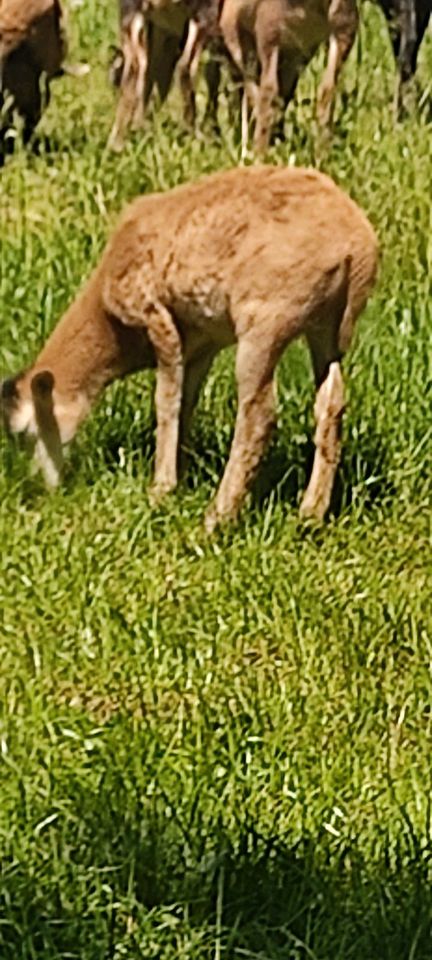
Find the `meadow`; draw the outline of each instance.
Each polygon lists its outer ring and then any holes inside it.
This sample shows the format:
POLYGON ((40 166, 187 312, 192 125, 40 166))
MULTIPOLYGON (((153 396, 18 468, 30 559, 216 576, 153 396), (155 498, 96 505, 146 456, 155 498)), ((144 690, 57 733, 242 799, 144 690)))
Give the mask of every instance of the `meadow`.
MULTIPOLYGON (((195 417, 188 473, 176 494, 155 510, 147 496, 154 452, 153 374, 140 374, 110 388, 72 446, 63 488, 48 497, 22 452, 2 437, 0 491, 1 555, 0 710, 0 957, 4 960, 407 960, 429 960, 432 955, 432 554, 431 550, 432 368, 432 128, 426 102, 432 95, 432 35, 425 40, 418 71, 423 101, 396 125, 391 112, 395 69, 381 12, 365 4, 360 34, 341 83, 333 144, 320 163, 366 210, 379 235, 382 253, 379 280, 345 362, 348 398, 343 456, 334 506, 324 526, 301 525, 296 512, 313 453, 313 390, 308 354, 301 342, 290 347, 279 369, 277 430, 241 520, 209 539, 201 520, 227 458, 236 410, 232 354, 220 356, 204 388, 195 417)), ((222 135, 191 136, 182 125, 176 91, 162 109, 153 109, 142 132, 131 136, 120 157, 105 150, 116 99, 106 80, 109 45, 116 39, 116 4, 110 0, 88 0, 71 10, 71 58, 89 58, 92 68, 87 78, 58 80, 39 131, 51 139, 35 156, 19 148, 1 172, 0 368, 3 375, 28 365, 97 260, 121 207, 137 193, 161 189, 240 162, 239 132, 228 125, 226 102, 221 105, 222 135)), ((301 81, 297 104, 286 113, 286 141, 268 151, 272 163, 310 165, 318 160, 313 103, 324 57, 318 56, 301 81)))

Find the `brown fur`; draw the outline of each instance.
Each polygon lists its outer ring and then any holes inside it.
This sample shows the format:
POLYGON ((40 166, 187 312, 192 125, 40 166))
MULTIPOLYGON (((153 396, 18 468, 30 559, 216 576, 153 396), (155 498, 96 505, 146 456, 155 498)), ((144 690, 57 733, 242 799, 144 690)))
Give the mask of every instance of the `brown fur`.
MULTIPOLYGON (((309 62, 321 43, 329 42, 328 64, 318 95, 318 118, 323 128, 328 128, 331 122, 337 78, 354 42, 358 23, 356 0, 269 0, 225 0, 220 23, 223 38, 234 62, 244 78, 248 105, 254 108, 256 115, 255 144, 257 151, 263 151, 268 146, 276 98, 279 93, 285 106, 293 96, 301 70, 309 62), (259 86, 248 74, 248 60, 251 48, 257 56, 260 70, 259 86)), ((243 122, 243 149, 246 147, 246 126, 243 122)))
POLYGON ((322 517, 328 507, 339 454, 340 425, 344 402, 340 359, 351 339, 354 324, 374 284, 377 262, 377 241, 365 214, 327 177, 313 170, 266 167, 232 169, 165 193, 141 197, 127 208, 93 275, 51 335, 33 367, 15 382, 3 386, 3 408, 11 430, 31 432, 42 445, 39 460, 49 457, 54 465, 45 475, 53 484, 59 471, 58 442, 67 443, 107 382, 138 369, 156 365, 157 444, 153 496, 158 496, 176 485, 179 448, 184 447, 191 415, 201 383, 217 353, 226 346, 237 343, 238 415, 230 457, 214 504, 207 517, 207 527, 236 514, 254 476, 274 420, 274 372, 281 354, 294 338, 304 333, 310 348, 317 387, 316 416, 316 456, 311 482, 303 503, 303 514, 322 517), (35 421, 34 406, 46 409, 51 373, 53 377, 52 409, 58 430, 57 442, 53 434, 53 418, 50 414, 48 451, 44 449, 43 411, 35 421))

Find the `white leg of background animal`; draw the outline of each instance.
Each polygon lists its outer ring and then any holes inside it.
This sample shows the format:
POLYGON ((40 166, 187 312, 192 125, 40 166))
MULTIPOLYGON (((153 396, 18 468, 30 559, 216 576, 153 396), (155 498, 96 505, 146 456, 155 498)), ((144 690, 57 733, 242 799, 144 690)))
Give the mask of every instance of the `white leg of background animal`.
POLYGON ((243 161, 247 158, 248 146, 249 120, 249 98, 245 83, 242 95, 241 104, 241 160, 243 161))
POLYGON ((340 69, 340 57, 338 41, 336 37, 332 35, 329 42, 329 47, 327 63, 325 73, 318 92, 317 107, 317 114, 319 123, 322 128, 329 128, 332 120, 333 114, 337 75, 340 69))
POLYGON ((347 4, 347 0, 331 0, 328 15, 330 31, 330 35, 327 66, 318 92, 317 113, 319 124, 322 129, 329 129, 332 123, 337 82, 341 69, 351 50, 354 42, 358 26, 358 15, 355 1, 347 4))
POLYGON ((189 23, 187 39, 185 46, 177 67, 180 87, 183 99, 184 120, 187 125, 193 128, 196 121, 196 108, 194 82, 203 48, 205 39, 205 32, 202 26, 195 20, 191 20, 189 23))
POLYGON ((85 62, 78 62, 71 64, 64 64, 62 71, 65 75, 70 76, 76 78, 81 78, 89 74, 90 70, 89 64, 85 62))
POLYGON ((134 105, 131 122, 132 129, 137 130, 141 127, 144 119, 145 105, 145 93, 149 54, 148 47, 144 37, 145 27, 143 30, 141 42, 137 44, 136 57, 137 64, 136 69, 135 89, 134 98, 134 105))
POLYGON ((259 92, 258 85, 247 77, 244 82, 241 100, 241 160, 243 161, 248 158, 249 154, 248 146, 249 140, 249 122, 250 116, 256 117, 258 108, 259 92))
POLYGON ((236 69, 243 82, 243 90, 241 104, 241 156, 242 160, 246 159, 248 148, 248 128, 249 108, 256 106, 258 96, 257 85, 247 76, 247 55, 242 46, 237 18, 237 12, 234 6, 227 4, 223 7, 220 22, 220 26, 225 45, 236 69))
POLYGON ((245 498, 248 488, 254 477, 275 421, 274 385, 273 380, 275 366, 280 351, 275 355, 268 351, 267 356, 263 356, 262 347, 255 341, 242 340, 238 345, 236 363, 236 373, 238 388, 238 409, 235 430, 229 459, 214 503, 206 514, 206 531, 211 532, 219 522, 236 516, 245 498))
POLYGON ((122 149, 126 130, 130 124, 142 120, 143 112, 144 94, 148 61, 148 49, 145 23, 142 14, 135 14, 122 39, 122 50, 124 61, 120 86, 120 94, 114 123, 108 141, 108 147, 117 152, 122 149))

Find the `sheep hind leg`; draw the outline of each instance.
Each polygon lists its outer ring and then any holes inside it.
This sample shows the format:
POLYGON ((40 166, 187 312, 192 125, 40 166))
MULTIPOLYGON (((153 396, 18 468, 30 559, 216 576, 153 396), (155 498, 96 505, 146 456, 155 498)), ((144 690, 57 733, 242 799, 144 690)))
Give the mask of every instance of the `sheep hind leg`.
POLYGON ((344 409, 344 386, 340 362, 336 360, 329 364, 327 371, 317 391, 314 409, 316 428, 314 439, 315 451, 311 477, 300 507, 300 517, 305 518, 314 518, 321 521, 329 508, 336 473, 340 458, 341 446, 341 426, 344 409))

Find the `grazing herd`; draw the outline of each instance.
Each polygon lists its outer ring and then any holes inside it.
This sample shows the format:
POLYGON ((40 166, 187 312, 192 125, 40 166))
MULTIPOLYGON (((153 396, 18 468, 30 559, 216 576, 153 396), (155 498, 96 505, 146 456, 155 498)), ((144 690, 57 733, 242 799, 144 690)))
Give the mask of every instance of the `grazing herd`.
MULTIPOLYGON (((33 444, 35 460, 50 488, 61 482, 64 445, 69 443, 104 387, 114 379, 147 367, 155 367, 157 429, 153 499, 174 489, 184 456, 191 417, 202 382, 219 350, 236 343, 238 412, 230 456, 217 495, 205 518, 208 531, 237 513, 255 475, 274 421, 274 376, 277 363, 291 340, 303 334, 309 346, 316 383, 315 421, 315 456, 310 481, 301 506, 302 516, 322 519, 329 506, 339 455, 344 396, 341 360, 375 281, 379 251, 374 231, 363 213, 327 176, 314 170, 256 166, 216 174, 164 193, 140 197, 127 208, 89 281, 66 312, 31 368, 1 383, 0 412, 9 433, 25 435, 33 444)), ((222 61, 226 63, 238 85, 244 149, 247 144, 250 111, 255 118, 255 150, 264 151, 273 135, 276 102, 289 103, 302 70, 322 42, 328 45, 327 65, 318 96, 318 118, 323 129, 330 126, 338 74, 354 42, 358 23, 356 0, 120 0, 120 44, 111 64, 111 79, 120 90, 109 146, 120 150, 129 126, 140 125, 154 86, 164 100, 176 74, 182 91, 185 121, 195 125, 195 82, 202 51, 207 48, 208 107, 215 127, 222 61)), ((67 68, 64 20, 59 0, 0 0, 1 138, 6 150, 14 111, 22 116, 24 139, 29 141, 49 95, 50 81, 64 71, 80 73, 84 68, 67 68)), ((399 66, 396 106, 401 107, 403 85, 415 72, 418 50, 432 10, 427 0, 381 0, 392 25, 392 39, 399 66)))
MULTIPOLYGON (((109 138, 110 148, 121 150, 128 127, 140 127, 152 91, 156 86, 161 100, 166 98, 176 75, 181 89, 185 122, 193 127, 196 121, 195 86, 198 69, 204 49, 208 51, 205 69, 208 91, 208 113, 217 128, 217 110, 222 60, 226 63, 240 91, 243 151, 247 146, 249 114, 255 117, 254 145, 258 152, 264 151, 270 142, 278 102, 285 108, 294 95, 299 76, 322 43, 328 45, 327 65, 318 94, 317 112, 321 128, 330 128, 338 76, 355 40, 358 23, 357 0, 119 0, 120 28, 120 46, 115 52, 110 70, 112 81, 120 89, 116 114, 109 138)), ((22 117, 24 142, 29 141, 48 101, 51 80, 64 72, 81 73, 84 67, 67 67, 64 13, 59 0, 0 0, 0 161, 13 144, 10 134, 14 110, 22 117)), ((389 23, 393 48, 398 67, 398 80, 395 92, 395 109, 398 115, 403 107, 403 87, 415 74, 419 49, 431 16, 432 0, 378 0, 389 23)))
MULTIPOLYGON (((208 0, 120 0, 120 24, 121 46, 116 55, 118 68, 116 78, 120 93, 116 117, 109 142, 114 149, 121 149, 125 132, 129 125, 139 125, 153 85, 159 81, 162 100, 166 97, 176 70, 183 99, 185 121, 193 126, 196 118, 194 84, 202 52, 207 47, 209 54, 206 70, 209 103, 208 109, 216 125, 216 117, 221 58, 225 57, 231 73, 242 89, 242 143, 244 151, 247 145, 249 112, 255 116, 255 150, 264 151, 269 144, 277 99, 285 108, 293 97, 301 71, 310 61, 321 44, 326 43, 328 48, 327 65, 319 91, 317 108, 319 123, 324 130, 330 128, 338 76, 355 40, 358 24, 357 0, 208 0)), ((403 105, 403 86, 415 73, 419 48, 431 15, 432 0, 379 0, 389 24, 393 47, 399 70, 395 96, 395 110, 398 115, 403 105)))

